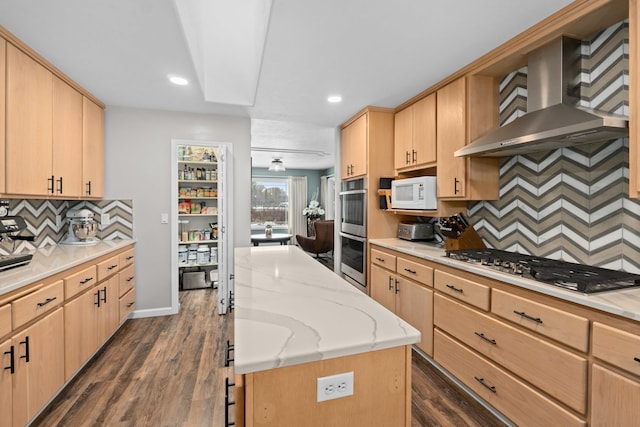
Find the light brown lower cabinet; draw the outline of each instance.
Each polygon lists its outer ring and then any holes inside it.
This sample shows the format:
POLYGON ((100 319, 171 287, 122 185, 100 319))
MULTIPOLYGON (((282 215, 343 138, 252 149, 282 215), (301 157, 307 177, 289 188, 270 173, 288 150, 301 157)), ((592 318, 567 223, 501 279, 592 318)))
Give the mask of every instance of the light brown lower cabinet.
POLYGON ((595 363, 592 367, 591 412, 591 426, 603 426, 630 427, 640 425, 640 382, 619 374, 595 363))
POLYGON ((64 384, 64 331, 63 308, 58 308, 21 332, 13 336, 11 341, 14 348, 14 355, 15 371, 12 377, 13 426, 24 426, 64 384))
POLYGON ((13 410, 12 389, 12 372, 15 368, 14 364, 12 342, 10 338, 0 344, 0 358, 1 362, 0 367, 0 414, 3 414, 0 418, 0 426, 12 426, 12 414, 13 410))
POLYGON ((288 426, 325 427, 411 426, 411 345, 382 350, 274 369, 236 376, 234 398, 237 406, 235 426, 257 427, 288 426), (354 372, 354 395, 317 403, 317 378, 346 372, 354 372))
POLYGON ((552 426, 575 427, 585 426, 586 422, 565 409, 515 376, 502 369, 497 365, 480 356, 441 331, 436 329, 434 333, 434 359, 442 366, 487 402, 519 426, 552 426))
POLYGON ((69 379, 96 350, 101 346, 117 327, 119 320, 118 276, 115 275, 93 287, 74 300, 64 306, 65 322, 65 380, 69 379))

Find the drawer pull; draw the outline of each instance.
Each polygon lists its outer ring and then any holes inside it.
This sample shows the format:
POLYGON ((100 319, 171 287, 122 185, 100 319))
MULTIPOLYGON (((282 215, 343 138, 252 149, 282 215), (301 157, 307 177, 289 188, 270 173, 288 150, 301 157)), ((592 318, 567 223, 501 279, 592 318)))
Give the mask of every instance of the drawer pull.
POLYGON ((488 389, 493 393, 497 393, 495 386, 489 386, 484 380, 484 378, 480 378, 475 376, 473 377, 481 384, 488 389))
POLYGON ((26 359, 24 360, 28 363, 30 360, 29 342, 29 338, 27 335, 25 338, 25 341, 20 341, 20 344, 24 344, 25 346, 25 353, 24 355, 19 357, 21 359, 26 359))
POLYGON ((460 293, 464 293, 463 289, 459 288, 456 288, 455 286, 447 284, 446 287, 456 292, 460 293))
POLYGON ((109 270, 111 270, 118 267, 118 265, 116 264, 114 265, 112 265, 106 268, 109 270))
POLYGON ((127 308, 129 308, 135 304, 134 302, 131 302, 127 304, 127 308))
POLYGON ((405 271, 412 274, 417 274, 417 271, 412 270, 407 268, 404 268, 404 272, 405 271))
POLYGON ((487 337, 482 333, 476 332, 474 332, 474 334, 486 341, 493 345, 497 345, 497 342, 493 339, 491 339, 487 337))
POLYGON ((14 346, 12 346, 14 345, 10 346, 10 350, 6 352, 3 353, 6 355, 10 355, 10 362, 9 366, 5 367, 4 366, 4 370, 9 370, 11 374, 15 374, 15 369, 14 346))
POLYGON ((389 290, 392 290, 394 286, 394 281, 392 276, 389 276, 389 290))
POLYGON ((634 357, 634 361, 638 362, 639 364, 640 362, 640 358, 638 357, 634 357))
POLYGON ((534 317, 529 315, 524 312, 516 311, 518 310, 513 310, 514 313, 526 319, 533 321, 537 323, 541 324, 544 322, 538 317, 534 317))
POLYGON ((126 257, 127 262, 128 261, 134 258, 133 254, 132 256, 130 256, 126 257))
POLYGON ((42 307, 57 299, 57 297, 53 297, 51 298, 47 298, 45 301, 37 303, 38 308, 39 307, 42 307))
POLYGON ((376 257, 376 260, 380 262, 385 262, 385 259, 378 257, 376 257))
POLYGON ((127 277, 126 282, 129 282, 133 280, 134 278, 134 276, 132 276, 128 278, 127 277))
POLYGON ((85 278, 85 279, 80 281, 79 283, 82 284, 88 283, 89 281, 93 280, 93 277, 87 277, 89 278, 85 278))

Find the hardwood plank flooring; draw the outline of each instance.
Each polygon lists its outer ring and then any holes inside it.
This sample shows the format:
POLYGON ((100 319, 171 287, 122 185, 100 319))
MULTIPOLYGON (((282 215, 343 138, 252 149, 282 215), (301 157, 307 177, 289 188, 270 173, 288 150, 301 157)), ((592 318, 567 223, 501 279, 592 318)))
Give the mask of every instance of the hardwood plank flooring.
MULTIPOLYGON (((216 312, 215 290, 208 289, 180 292, 181 312, 173 316, 129 320, 34 422, 33 426, 148 426, 160 427, 187 426, 224 426, 224 379, 233 375, 233 367, 224 367, 226 340, 232 338, 232 316, 219 316, 216 312)), ((470 426, 503 426, 500 422, 487 411, 468 398, 418 355, 414 352, 412 367, 412 426, 470 426)))

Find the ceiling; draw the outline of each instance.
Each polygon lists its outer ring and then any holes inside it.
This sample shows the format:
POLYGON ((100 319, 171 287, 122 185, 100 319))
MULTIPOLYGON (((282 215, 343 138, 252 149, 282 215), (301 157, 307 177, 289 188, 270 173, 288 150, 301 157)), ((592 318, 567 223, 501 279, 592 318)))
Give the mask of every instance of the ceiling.
POLYGON ((460 0, 453 2, 428 0, 128 0, 5 0, 0 3, 0 24, 6 28, 109 106, 119 106, 252 117, 253 166, 267 166, 272 157, 281 157, 287 168, 324 169, 334 164, 336 127, 367 105, 395 107, 460 68, 568 4, 569 0, 514 1, 510 0, 460 0), (242 92, 237 99, 228 96, 219 102, 205 101, 203 93, 211 93, 211 81, 229 92, 242 92), (167 74, 182 75, 191 82, 187 87, 168 84, 167 74), (248 20, 237 14, 239 10, 253 11, 257 4, 259 14, 248 20), (342 94, 343 102, 329 105, 326 97, 332 94, 342 94), (215 73, 216 58, 225 65, 225 73, 215 73), (185 20, 185 10, 190 11, 191 20, 185 20), (256 71, 249 78, 245 70, 256 71))

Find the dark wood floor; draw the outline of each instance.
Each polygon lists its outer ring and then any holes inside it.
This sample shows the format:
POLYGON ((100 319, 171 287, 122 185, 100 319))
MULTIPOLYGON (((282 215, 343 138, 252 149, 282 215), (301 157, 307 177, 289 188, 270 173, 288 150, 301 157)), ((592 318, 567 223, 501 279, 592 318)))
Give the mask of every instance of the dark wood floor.
MULTIPOLYGON (((207 289, 180 292, 181 312, 174 316, 130 320, 117 332, 109 343, 49 406, 32 425, 37 426, 217 426, 224 426, 224 378, 233 375, 232 368, 224 367, 226 340, 232 337, 232 316, 218 316, 216 312, 215 291, 207 289)), ((492 415, 452 387, 432 366, 414 352, 412 379, 412 426, 503 426, 492 415)))

